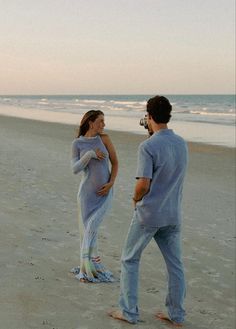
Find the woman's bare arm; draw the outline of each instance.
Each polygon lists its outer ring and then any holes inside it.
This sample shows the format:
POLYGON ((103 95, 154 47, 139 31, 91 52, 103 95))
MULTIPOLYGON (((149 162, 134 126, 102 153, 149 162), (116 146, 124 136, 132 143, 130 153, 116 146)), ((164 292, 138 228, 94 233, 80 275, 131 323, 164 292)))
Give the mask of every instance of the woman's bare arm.
POLYGON ((103 195, 107 194, 110 189, 113 185, 115 181, 118 171, 118 161, 115 149, 108 135, 104 134, 105 135, 101 135, 101 138, 108 151, 111 164, 111 172, 109 182, 102 187, 98 192, 99 195, 103 195))

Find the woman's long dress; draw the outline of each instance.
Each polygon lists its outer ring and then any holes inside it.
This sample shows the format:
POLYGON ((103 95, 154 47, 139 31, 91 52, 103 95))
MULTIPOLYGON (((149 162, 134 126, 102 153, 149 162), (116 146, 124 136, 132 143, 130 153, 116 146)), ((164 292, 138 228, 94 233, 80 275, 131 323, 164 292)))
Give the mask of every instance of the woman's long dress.
POLYGON ((112 188, 106 196, 99 196, 97 193, 100 188, 109 181, 110 177, 109 162, 109 154, 99 135, 95 137, 87 137, 81 136, 73 141, 72 146, 72 168, 74 173, 76 174, 82 171, 83 175, 78 192, 78 204, 80 239, 80 266, 72 269, 72 271, 76 276, 77 279, 84 279, 93 282, 109 282, 113 281, 112 273, 106 270, 102 264, 99 256, 97 252, 97 239, 98 229, 108 209, 110 208, 112 196, 112 188), (106 158, 102 160, 98 160, 95 151, 98 147, 106 156, 106 158))

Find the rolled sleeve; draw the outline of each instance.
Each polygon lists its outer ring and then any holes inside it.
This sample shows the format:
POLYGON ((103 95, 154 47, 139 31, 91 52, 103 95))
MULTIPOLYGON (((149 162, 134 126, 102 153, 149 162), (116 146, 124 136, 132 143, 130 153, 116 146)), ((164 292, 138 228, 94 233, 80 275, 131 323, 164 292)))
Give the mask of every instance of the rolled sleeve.
POLYGON ((152 179, 153 175, 153 158, 150 151, 148 149, 147 144, 144 143, 139 146, 138 155, 138 162, 136 174, 136 178, 147 178, 152 179))

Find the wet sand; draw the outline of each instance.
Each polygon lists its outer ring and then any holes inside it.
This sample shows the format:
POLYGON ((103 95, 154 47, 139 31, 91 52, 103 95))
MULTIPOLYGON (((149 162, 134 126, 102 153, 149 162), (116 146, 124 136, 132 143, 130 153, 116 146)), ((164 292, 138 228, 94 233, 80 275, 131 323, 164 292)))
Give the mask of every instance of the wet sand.
MULTIPOLYGON (((116 306, 119 293, 119 282, 108 284, 80 284, 68 271, 79 263, 79 239, 76 198, 80 177, 72 174, 70 167, 70 152, 71 142, 74 136, 74 126, 55 123, 50 123, 0 116, 0 123, 0 267, 0 309, 1 329, 111 329, 130 328, 129 324, 112 320, 105 314, 112 306, 116 306)), ((187 314, 185 327, 191 329, 209 329, 213 328, 230 329, 234 328, 235 294, 235 204, 235 149, 193 143, 189 143, 190 155, 190 163, 184 191, 183 255, 186 269, 187 284, 186 310, 187 314)), ((116 182, 113 209, 100 227, 99 246, 104 263, 119 278, 121 251, 132 215, 132 197, 138 145, 146 136, 108 131, 117 151, 120 164, 119 175, 116 182)), ((154 319, 155 311, 165 310, 164 304, 166 291, 165 267, 161 255, 153 242, 144 251, 141 263, 140 276, 140 306, 142 323, 131 327, 148 329, 165 328, 167 326, 154 319)))

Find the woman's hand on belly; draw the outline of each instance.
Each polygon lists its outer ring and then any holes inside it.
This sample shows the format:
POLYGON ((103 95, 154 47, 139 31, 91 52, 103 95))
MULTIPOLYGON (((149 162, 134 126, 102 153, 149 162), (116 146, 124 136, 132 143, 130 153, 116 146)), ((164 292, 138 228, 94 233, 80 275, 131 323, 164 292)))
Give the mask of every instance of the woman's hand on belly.
POLYGON ((110 182, 105 184, 97 191, 97 193, 99 196, 103 196, 107 195, 109 191, 113 185, 113 184, 114 183, 110 182))

